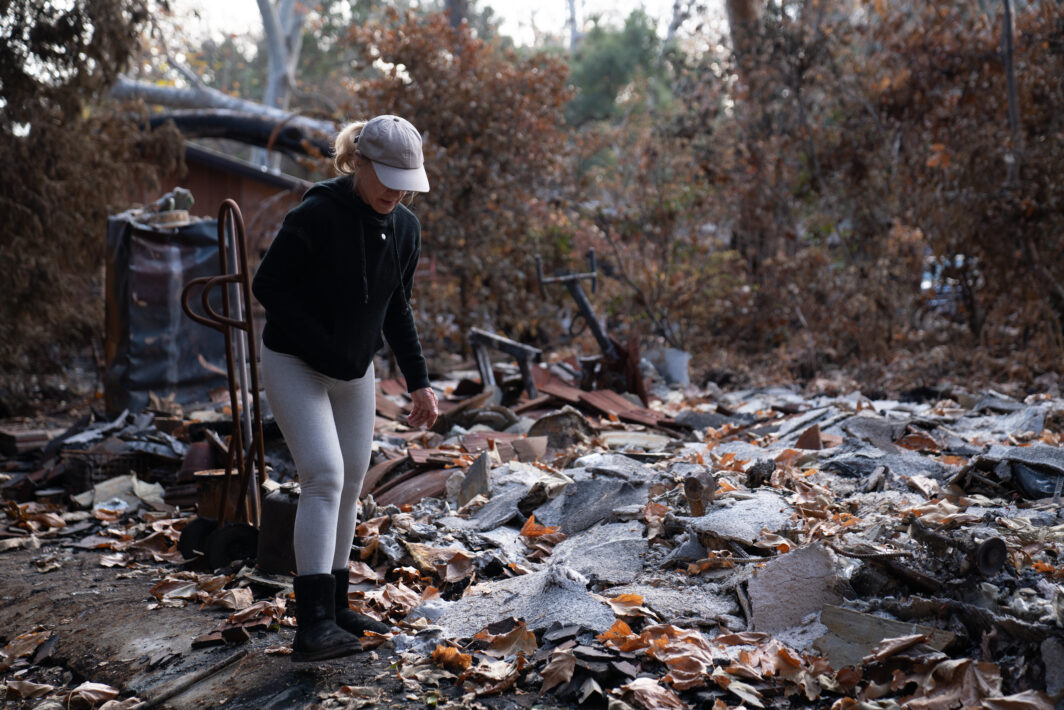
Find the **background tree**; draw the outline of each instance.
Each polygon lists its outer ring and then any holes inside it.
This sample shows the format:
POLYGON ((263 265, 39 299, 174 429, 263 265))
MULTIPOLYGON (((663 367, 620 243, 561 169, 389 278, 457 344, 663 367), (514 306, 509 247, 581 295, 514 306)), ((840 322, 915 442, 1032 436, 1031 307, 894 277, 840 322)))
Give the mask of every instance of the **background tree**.
POLYGON ((3 87, 3 110, 0 114, 0 159, 6 167, 0 176, 0 210, 5 216, 5 227, 0 236, 0 269, 5 275, 5 286, 0 293, 0 371, 12 401, 28 395, 36 385, 30 375, 61 371, 70 355, 97 341, 102 329, 103 305, 99 280, 107 216, 124 203, 131 185, 151 185, 159 168, 176 170, 180 157, 180 140, 174 131, 162 131, 150 136, 142 132, 138 114, 125 107, 98 104, 110 84, 125 67, 139 44, 139 31, 149 17, 143 0, 104 0, 88 3, 56 3, 39 0, 6 1, 0 28, 0 83, 3 87))
POLYGON ((528 246, 530 231, 536 227, 535 208, 562 187, 561 172, 567 151, 562 110, 569 97, 563 62, 541 54, 518 58, 512 51, 474 37, 467 24, 454 28, 443 14, 420 16, 408 13, 401 22, 353 28, 350 41, 362 54, 362 67, 384 66, 378 77, 349 84, 351 103, 343 113, 352 117, 366 117, 386 111, 409 117, 423 133, 432 192, 417 196, 414 206, 425 231, 423 258, 437 269, 439 279, 420 281, 418 305, 451 337, 463 338, 470 325, 493 327, 511 333, 525 325, 530 314, 532 255, 528 246))
POLYGON ((625 110, 631 110, 633 101, 625 101, 625 94, 636 90, 649 107, 659 107, 669 94, 664 64, 661 60, 662 40, 658 38, 654 22, 643 10, 636 10, 628 16, 622 28, 617 29, 601 24, 599 18, 592 18, 592 27, 583 33, 575 51, 570 58, 571 80, 577 91, 566 110, 566 118, 571 125, 581 126, 590 121, 618 119, 625 110))

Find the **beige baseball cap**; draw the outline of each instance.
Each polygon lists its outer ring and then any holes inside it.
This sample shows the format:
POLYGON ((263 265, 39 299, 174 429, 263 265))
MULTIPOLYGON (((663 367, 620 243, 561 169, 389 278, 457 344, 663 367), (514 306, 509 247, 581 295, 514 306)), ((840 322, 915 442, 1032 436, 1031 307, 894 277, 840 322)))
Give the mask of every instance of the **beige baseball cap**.
POLYGON ((357 139, 358 151, 364 157, 370 160, 381 183, 390 189, 415 192, 429 192, 429 183, 424 167, 421 136, 411 123, 401 117, 393 115, 380 115, 369 120, 362 129, 357 139))

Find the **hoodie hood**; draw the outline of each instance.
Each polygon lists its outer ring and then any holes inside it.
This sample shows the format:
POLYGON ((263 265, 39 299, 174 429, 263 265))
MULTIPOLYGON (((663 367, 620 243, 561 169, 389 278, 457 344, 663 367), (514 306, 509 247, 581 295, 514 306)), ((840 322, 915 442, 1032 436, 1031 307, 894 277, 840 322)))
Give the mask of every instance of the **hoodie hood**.
POLYGON ((303 199, 307 200, 314 196, 325 196, 334 201, 344 208, 356 211, 362 219, 377 225, 386 225, 392 218, 394 213, 382 215, 371 208, 358 194, 355 188, 353 175, 344 175, 315 184, 305 194, 303 199))
MULTIPOLYGON (((356 227, 361 257, 361 299, 363 304, 368 304, 370 296, 369 275, 367 271, 366 233, 390 234, 391 249, 405 302, 406 287, 402 280, 402 271, 395 232, 395 211, 382 215, 371 208, 358 194, 355 188, 353 175, 343 175, 336 178, 317 183, 308 190, 303 197, 303 201, 324 197, 336 203, 345 211, 352 213, 356 227)), ((406 207, 396 206, 396 211, 406 207)), ((405 308, 410 309, 407 302, 405 308)))

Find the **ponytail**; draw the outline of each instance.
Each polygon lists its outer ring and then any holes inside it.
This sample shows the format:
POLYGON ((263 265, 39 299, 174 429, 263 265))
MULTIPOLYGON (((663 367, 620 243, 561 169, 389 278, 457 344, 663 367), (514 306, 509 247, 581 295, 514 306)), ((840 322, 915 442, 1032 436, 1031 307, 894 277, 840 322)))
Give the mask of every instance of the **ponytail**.
POLYGON ((349 175, 355 173, 355 166, 358 136, 365 125, 366 121, 357 121, 348 124, 341 129, 334 142, 334 165, 339 173, 349 175))

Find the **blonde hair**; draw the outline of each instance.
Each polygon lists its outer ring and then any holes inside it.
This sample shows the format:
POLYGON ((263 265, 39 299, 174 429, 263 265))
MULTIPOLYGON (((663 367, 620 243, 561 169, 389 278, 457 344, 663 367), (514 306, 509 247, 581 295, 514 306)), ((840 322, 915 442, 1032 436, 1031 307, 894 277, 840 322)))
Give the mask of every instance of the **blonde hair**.
POLYGON ((348 124, 341 129, 334 142, 334 165, 338 172, 347 175, 356 173, 357 147, 357 138, 367 121, 357 121, 348 124))

